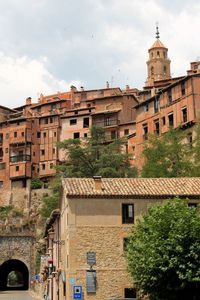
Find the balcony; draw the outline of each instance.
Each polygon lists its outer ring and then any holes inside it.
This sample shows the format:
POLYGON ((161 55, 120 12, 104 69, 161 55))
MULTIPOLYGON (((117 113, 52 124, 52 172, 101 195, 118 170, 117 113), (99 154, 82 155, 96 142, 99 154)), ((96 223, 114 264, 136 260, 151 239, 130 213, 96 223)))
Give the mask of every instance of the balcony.
POLYGON ((10 162, 13 163, 21 162, 25 161, 23 162, 31 161, 31 155, 25 154, 19 154, 21 155, 10 156, 10 162))
POLYGON ((117 126, 119 124, 119 120, 117 119, 108 119, 108 118, 104 120, 93 120, 93 125, 96 126, 104 127, 113 126, 117 126))

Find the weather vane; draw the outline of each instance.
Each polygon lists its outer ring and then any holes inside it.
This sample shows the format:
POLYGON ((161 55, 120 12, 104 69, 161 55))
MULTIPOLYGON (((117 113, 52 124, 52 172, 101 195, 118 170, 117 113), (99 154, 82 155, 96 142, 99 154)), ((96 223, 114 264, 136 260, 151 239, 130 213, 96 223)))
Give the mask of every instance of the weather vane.
POLYGON ((159 26, 158 28, 159 23, 157 21, 156 24, 156 37, 158 40, 160 36, 159 33, 159 26))

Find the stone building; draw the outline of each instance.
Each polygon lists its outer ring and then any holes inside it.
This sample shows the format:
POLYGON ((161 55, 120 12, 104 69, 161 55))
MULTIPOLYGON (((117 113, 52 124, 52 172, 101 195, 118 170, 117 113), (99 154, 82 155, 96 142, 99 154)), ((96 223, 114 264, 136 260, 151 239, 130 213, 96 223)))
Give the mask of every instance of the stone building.
MULTIPOLYGON (((73 288, 77 286, 82 288, 83 296, 85 300, 105 300, 131 298, 134 299, 138 296, 132 280, 127 272, 124 254, 127 238, 133 229, 134 224, 141 215, 147 211, 150 206, 176 196, 183 198, 187 198, 189 203, 196 206, 200 201, 200 178, 181 178, 137 179, 118 178, 112 179, 96 177, 92 179, 87 178, 77 179, 79 178, 63 179, 63 195, 60 206, 60 211, 53 212, 51 217, 46 226, 47 248, 48 255, 47 263, 52 269, 47 280, 44 284, 48 284, 49 295, 54 295, 53 300, 64 299, 73 299, 73 288)), ((42 273, 46 273, 44 268, 42 273)))

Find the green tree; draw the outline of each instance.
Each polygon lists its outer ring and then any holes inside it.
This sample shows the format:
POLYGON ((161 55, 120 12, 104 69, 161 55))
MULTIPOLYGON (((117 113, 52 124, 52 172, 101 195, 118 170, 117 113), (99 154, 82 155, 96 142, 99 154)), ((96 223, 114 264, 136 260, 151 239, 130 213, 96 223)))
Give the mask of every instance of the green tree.
POLYGON ((145 145, 143 152, 145 162, 141 174, 142 177, 188 177, 193 175, 193 169, 194 167, 192 159, 192 150, 190 145, 186 142, 187 134, 186 132, 179 128, 175 129, 170 130, 160 138, 154 135, 150 136, 148 141, 145 145))
POLYGON ((42 203, 40 211, 40 216, 41 214, 42 218, 47 219, 50 215, 53 210, 58 208, 59 206, 59 201, 61 194, 61 182, 60 178, 57 178, 53 181, 51 189, 52 191, 51 195, 48 195, 48 194, 42 198, 42 203))
POLYGON ((188 299, 193 300, 197 300, 200 294, 200 219, 199 208, 195 207, 189 207, 186 200, 175 199, 164 202, 162 205, 153 206, 149 209, 148 213, 137 223, 129 239, 126 255, 128 264, 128 269, 136 284, 139 290, 149 295, 151 300, 184 300, 188 299))
POLYGON ((135 168, 131 168, 128 154, 124 150, 125 145, 125 141, 121 139, 117 139, 110 143, 106 142, 106 137, 104 129, 100 127, 93 127, 90 132, 90 137, 83 140, 77 139, 69 139, 62 142, 58 143, 58 147, 64 150, 66 154, 66 159, 64 163, 57 168, 67 177, 91 177, 95 175, 99 175, 105 177, 134 177, 138 174, 135 168))

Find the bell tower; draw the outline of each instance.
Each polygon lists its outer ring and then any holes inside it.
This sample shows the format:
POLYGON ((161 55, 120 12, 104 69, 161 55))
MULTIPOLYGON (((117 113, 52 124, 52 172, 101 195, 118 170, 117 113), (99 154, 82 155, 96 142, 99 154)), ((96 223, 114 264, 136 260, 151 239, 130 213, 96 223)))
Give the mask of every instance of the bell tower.
POLYGON ((162 43, 159 38, 160 38, 159 30, 157 24, 156 29, 156 40, 150 49, 148 50, 149 54, 149 58, 147 62, 148 76, 146 83, 145 81, 145 86, 154 86, 154 81, 169 79, 171 78, 170 73, 170 64, 171 62, 168 57, 168 50, 162 43))

